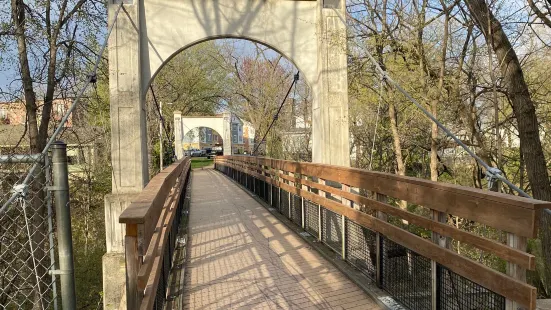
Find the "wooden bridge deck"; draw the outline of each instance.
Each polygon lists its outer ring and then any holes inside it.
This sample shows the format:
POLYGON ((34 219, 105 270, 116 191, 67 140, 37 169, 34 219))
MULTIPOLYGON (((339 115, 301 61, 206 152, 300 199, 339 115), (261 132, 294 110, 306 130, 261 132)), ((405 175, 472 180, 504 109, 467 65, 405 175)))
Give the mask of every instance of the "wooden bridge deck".
POLYGON ((324 259, 304 241, 228 178, 212 169, 194 170, 192 175, 188 254, 186 265, 183 299, 185 309, 366 309, 379 309, 375 302, 362 290, 342 274, 330 263, 324 259))

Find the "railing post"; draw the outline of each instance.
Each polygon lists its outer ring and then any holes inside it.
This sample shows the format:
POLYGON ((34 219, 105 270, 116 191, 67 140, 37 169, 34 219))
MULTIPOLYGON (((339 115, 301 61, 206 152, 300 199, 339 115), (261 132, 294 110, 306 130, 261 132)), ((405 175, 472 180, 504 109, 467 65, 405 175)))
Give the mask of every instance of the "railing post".
POLYGON ((272 184, 273 178, 272 170, 273 168, 271 164, 269 167, 268 165, 268 176, 270 180, 269 184, 270 198, 269 203, 271 208, 272 206, 273 208, 273 182, 272 184))
MULTIPOLYGON (((301 195, 301 205, 302 223, 302 227, 304 230, 306 226, 305 219, 305 210, 304 199, 301 195)), ((303 184, 301 185, 301 189, 308 191, 309 191, 309 187, 303 184)), ((308 177, 304 175, 303 175, 301 175, 301 180, 302 180, 308 177)))
MULTIPOLYGON (((439 302, 438 298, 439 294, 440 287, 438 271, 438 264, 433 260, 431 260, 431 309, 436 310, 440 308, 438 304, 439 302)), ((437 233, 432 232, 432 241, 440 246, 444 248, 449 248, 449 239, 437 233)), ((431 209, 432 219, 439 222, 446 223, 447 221, 447 214, 436 210, 431 209)))
MULTIPOLYGON (((342 259, 346 261, 346 218, 343 214, 342 217, 342 259)), ((345 198, 341 197, 341 203, 349 207, 352 207, 352 202, 349 200, 345 198)), ((345 184, 341 184, 342 186, 342 190, 346 192, 350 192, 350 186, 349 186, 345 184)))
POLYGON ((139 271, 138 260, 138 228, 136 224, 126 224, 125 249, 126 273, 126 288, 127 308, 128 310, 139 309, 140 305, 140 297, 138 293, 137 275, 139 271))
MULTIPOLYGON (((291 192, 289 192, 288 195, 288 204, 289 218, 292 219, 293 217, 291 199, 291 192)), ((294 187, 296 182, 288 181, 290 186, 294 187)), ((290 172, 287 174, 291 177, 294 177, 294 173, 290 172)))
MULTIPOLYGON (((516 235, 511 233, 507 233, 507 245, 513 248, 526 252, 527 248, 527 238, 516 235)), ((526 270, 519 265, 507 262, 506 270, 508 275, 514 278, 523 282, 526 282, 526 270)), ((516 310, 527 309, 519 304, 511 300, 507 299, 506 302, 506 310, 516 310)))
POLYGON ((342 244, 342 260, 346 261, 346 254, 347 256, 346 249, 346 217, 343 215, 341 215, 342 221, 342 229, 341 233, 342 237, 341 236, 342 244))
POLYGON ((76 294, 74 272, 73 252, 69 198, 69 193, 68 170, 66 144, 59 141, 52 144, 52 168, 54 188, 54 196, 58 236, 59 264, 59 272, 61 288, 62 305, 63 309, 76 309, 76 294))
MULTIPOLYGON (((376 234, 376 282, 377 286, 381 288, 383 285, 383 261, 384 257, 383 248, 383 237, 378 231, 376 234)), ((375 199, 381 202, 387 202, 387 196, 378 193, 374 193, 375 199)), ((387 215, 381 211, 377 211, 377 216, 380 220, 387 221, 387 215)))
MULTIPOLYGON (((322 239, 322 223, 323 225, 322 216, 322 209, 321 205, 318 205, 318 239, 321 243, 322 239)), ((326 198, 326 194, 324 191, 320 190, 318 190, 318 195, 324 198, 326 198)), ((324 185, 325 185, 325 180, 318 178, 318 183, 324 185)))

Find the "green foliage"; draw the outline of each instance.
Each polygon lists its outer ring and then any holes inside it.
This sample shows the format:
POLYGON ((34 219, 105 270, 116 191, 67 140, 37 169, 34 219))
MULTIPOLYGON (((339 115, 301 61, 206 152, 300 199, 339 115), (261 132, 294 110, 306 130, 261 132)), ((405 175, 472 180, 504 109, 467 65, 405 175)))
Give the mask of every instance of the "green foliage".
MULTIPOLYGON (((163 140, 163 166, 166 167, 174 162, 174 152, 172 147, 165 137, 163 140)), ((156 141, 153 147, 151 154, 151 161, 152 167, 154 171, 159 171, 160 167, 160 155, 159 157, 160 149, 160 145, 159 141, 156 141)))
POLYGON ((213 161, 212 159, 202 158, 192 158, 191 161, 191 168, 193 169, 202 168, 204 167, 213 165, 213 161))
POLYGON ((180 53, 167 63, 165 67, 161 68, 153 83, 153 88, 158 101, 173 104, 163 106, 163 114, 166 116, 171 116, 173 111, 181 111, 183 115, 193 115, 197 114, 204 115, 210 115, 218 111, 220 104, 226 96, 226 92, 228 80, 227 71, 220 65, 223 60, 221 56, 219 48, 214 41, 208 41, 192 47, 180 53))
POLYGON ((77 301, 79 309, 96 309, 102 301, 102 257, 106 250, 105 245, 104 202, 103 197, 111 192, 111 170, 109 166, 98 164, 94 165, 84 165, 85 169, 72 175, 70 181, 72 225, 77 301))

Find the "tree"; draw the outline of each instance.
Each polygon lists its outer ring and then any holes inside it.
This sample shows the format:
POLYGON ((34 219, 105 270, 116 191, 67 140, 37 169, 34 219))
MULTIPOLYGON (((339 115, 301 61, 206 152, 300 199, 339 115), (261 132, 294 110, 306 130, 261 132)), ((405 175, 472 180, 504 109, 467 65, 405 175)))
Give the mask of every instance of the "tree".
MULTIPOLYGON (((535 107, 532 101, 522 68, 516 53, 499 21, 494 15, 484 0, 464 0, 478 27, 492 47, 496 55, 504 82, 507 96, 511 103, 518 126, 520 141, 520 147, 534 198, 542 200, 551 201, 551 188, 548 171, 544 154, 540 139, 540 134, 535 107)), ((551 259, 549 255, 551 251, 551 217, 545 213, 541 217, 540 229, 543 254, 547 256, 545 267, 546 278, 551 280, 551 259)))
MULTIPOLYGON (((262 143, 261 139, 265 135, 277 112, 291 84, 296 69, 289 61, 279 54, 272 55, 272 51, 268 48, 255 43, 251 46, 255 48, 251 56, 237 56, 238 51, 230 43, 225 46, 225 68, 229 71, 232 78, 229 87, 231 94, 229 98, 229 108, 240 118, 251 123, 255 131, 255 146, 262 143)), ((303 102, 301 94, 309 95, 309 91, 298 92, 298 98, 293 98, 293 93, 288 97, 279 116, 267 137, 267 151, 271 157, 279 158, 283 156, 282 138, 280 133, 283 128, 287 128, 291 125, 293 101, 303 102)), ((303 84, 300 88, 305 89, 305 85, 303 84)))
MULTIPOLYGON (((105 4, 100 0, 12 0, 7 4, 2 4, 3 8, 9 7, 9 11, 0 10, 0 48, 2 52, 1 63, 7 65, 18 64, 12 70, 18 73, 12 84, 18 86, 9 92, 9 97, 24 104, 26 114, 25 131, 21 139, 28 141, 28 153, 42 153, 52 131, 52 108, 54 100, 75 97, 74 88, 82 85, 82 81, 91 77, 80 75, 86 69, 94 55, 97 39, 102 35, 88 30, 105 28, 104 22, 106 15, 105 4)), ((44 194, 45 178, 43 171, 37 171, 29 187, 34 196, 31 203, 32 211, 31 230, 35 232, 32 236, 35 257, 44 257, 44 239, 47 234, 47 226, 44 220, 46 211, 44 194)), ((34 307, 38 308, 42 303, 38 288, 34 295, 34 307)), ((44 264, 39 264, 36 269, 42 274, 47 273, 44 264)), ((7 91, 2 90, 5 96, 7 91)))

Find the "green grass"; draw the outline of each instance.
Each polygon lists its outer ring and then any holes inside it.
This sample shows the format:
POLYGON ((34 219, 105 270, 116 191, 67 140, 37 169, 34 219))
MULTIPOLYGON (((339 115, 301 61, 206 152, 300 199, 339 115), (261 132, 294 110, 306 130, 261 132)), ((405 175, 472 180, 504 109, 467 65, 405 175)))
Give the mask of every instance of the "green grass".
POLYGON ((213 165, 213 159, 208 159, 204 157, 195 157, 191 158, 191 168, 194 169, 201 168, 207 166, 213 165))

